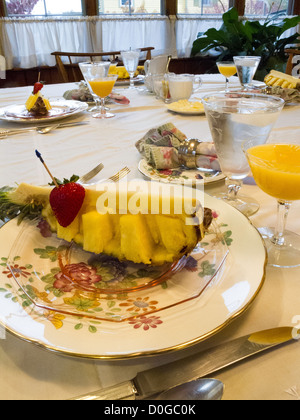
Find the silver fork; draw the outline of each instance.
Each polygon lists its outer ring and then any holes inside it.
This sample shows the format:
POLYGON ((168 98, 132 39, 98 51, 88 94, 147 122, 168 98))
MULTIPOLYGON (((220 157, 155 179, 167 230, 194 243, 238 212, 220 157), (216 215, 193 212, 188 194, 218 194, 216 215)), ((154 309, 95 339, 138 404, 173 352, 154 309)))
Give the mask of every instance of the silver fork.
POLYGON ((83 184, 85 184, 99 173, 104 167, 105 166, 101 163, 98 165, 90 171, 79 178, 79 182, 83 184))
POLYGON ((122 169, 112 176, 108 178, 110 180, 114 182, 118 182, 121 178, 125 177, 130 171, 130 169, 126 167, 122 168, 122 169))

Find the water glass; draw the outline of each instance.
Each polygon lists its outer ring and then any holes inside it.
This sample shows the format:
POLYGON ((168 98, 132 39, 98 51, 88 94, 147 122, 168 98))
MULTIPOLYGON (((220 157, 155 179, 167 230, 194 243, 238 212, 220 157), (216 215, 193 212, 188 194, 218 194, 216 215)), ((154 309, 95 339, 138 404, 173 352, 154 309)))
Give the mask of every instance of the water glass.
POLYGON ((123 51, 122 50, 121 55, 123 62, 123 63, 130 77, 130 88, 134 88, 134 82, 133 78, 139 62, 140 53, 140 49, 134 49, 136 50, 123 51))
POLYGON ((239 80, 242 86, 245 90, 253 88, 252 81, 253 79, 261 59, 261 57, 257 56, 234 56, 233 59, 237 70, 237 74, 239 78, 239 80))
POLYGON ((242 147, 243 143, 253 139, 260 144, 264 144, 267 140, 274 125, 284 105, 284 101, 279 98, 267 95, 262 95, 246 92, 227 92, 208 95, 202 98, 208 122, 222 172, 227 178, 227 192, 216 194, 217 197, 224 200, 248 216, 252 215, 258 211, 259 205, 255 199, 241 194, 239 192, 242 180, 249 175, 250 169, 242 147))

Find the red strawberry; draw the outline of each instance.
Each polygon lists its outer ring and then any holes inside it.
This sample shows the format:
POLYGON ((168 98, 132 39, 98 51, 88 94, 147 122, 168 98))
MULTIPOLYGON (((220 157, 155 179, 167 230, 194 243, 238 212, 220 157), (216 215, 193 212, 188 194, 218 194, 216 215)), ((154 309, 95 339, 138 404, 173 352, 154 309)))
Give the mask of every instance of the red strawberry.
POLYGON ((85 196, 85 191, 84 187, 79 184, 75 182, 70 182, 54 188, 51 192, 50 197, 50 204, 59 224, 63 227, 67 227, 73 222, 80 210, 82 206, 85 196))
POLYGON ((43 87, 44 86, 43 83, 39 82, 36 82, 34 85, 33 94, 37 94, 43 87))

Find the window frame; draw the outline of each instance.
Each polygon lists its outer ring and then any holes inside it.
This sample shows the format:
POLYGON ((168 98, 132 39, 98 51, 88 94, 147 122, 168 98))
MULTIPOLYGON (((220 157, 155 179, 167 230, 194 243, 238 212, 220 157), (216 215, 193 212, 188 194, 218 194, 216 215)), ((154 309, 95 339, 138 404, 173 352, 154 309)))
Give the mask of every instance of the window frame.
POLYGON ((25 18, 42 17, 40 18, 58 17, 62 17, 62 16, 66 17, 85 16, 86 14, 86 0, 80 0, 81 3, 82 13, 77 15, 77 14, 68 15, 64 14, 48 14, 47 11, 46 0, 42 0, 44 4, 45 14, 35 15, 20 15, 16 14, 8 15, 7 9, 6 0, 0 0, 0 17, 8 17, 15 18, 13 17, 25 18), (1 12, 3 10, 4 14, 2 16, 1 12))
MULTIPOLYGON (((99 8, 99 0, 82 0, 82 16, 96 16, 100 14, 98 12, 99 8)), ((161 0, 161 14, 169 16, 177 15, 177 0, 161 0)), ((288 13, 290 15, 300 15, 300 2, 295 0, 289 0, 288 13)), ((245 0, 230 0, 230 7, 234 6, 238 9, 239 16, 244 16, 245 8, 245 0)), ((8 17, 5 0, 0 0, 0 17, 8 17)), ((55 16, 61 16, 60 14, 55 16)))

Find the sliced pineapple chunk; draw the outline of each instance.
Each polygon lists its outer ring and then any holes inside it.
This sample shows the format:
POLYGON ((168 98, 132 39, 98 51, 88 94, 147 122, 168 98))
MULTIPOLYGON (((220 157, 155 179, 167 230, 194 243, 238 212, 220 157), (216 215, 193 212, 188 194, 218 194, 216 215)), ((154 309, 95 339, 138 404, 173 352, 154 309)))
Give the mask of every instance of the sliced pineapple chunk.
POLYGON ((58 237, 69 242, 73 241, 82 246, 84 250, 98 254, 102 253, 110 255, 122 260, 128 260, 138 263, 157 265, 175 261, 182 256, 191 252, 203 236, 203 212, 201 208, 199 219, 195 224, 194 198, 190 198, 183 203, 184 197, 177 194, 175 190, 168 198, 165 189, 162 197, 153 192, 131 192, 123 191, 120 186, 110 183, 108 187, 115 186, 113 203, 116 204, 115 212, 111 211, 105 212, 100 211, 99 202, 106 202, 105 195, 107 190, 86 189, 85 199, 80 211, 69 227, 64 228, 57 222, 50 205, 49 200, 51 188, 34 187, 27 184, 21 184, 10 196, 11 201, 16 200, 19 204, 26 203, 30 200, 43 205, 42 215, 49 223, 52 230, 57 233, 58 237), (136 212, 132 211, 134 203, 136 207, 136 212), (151 211, 153 206, 156 211, 151 211))
POLYGON ((280 86, 286 88, 296 89, 300 89, 300 79, 297 78, 278 71, 272 70, 264 79, 265 83, 269 86, 280 86))

